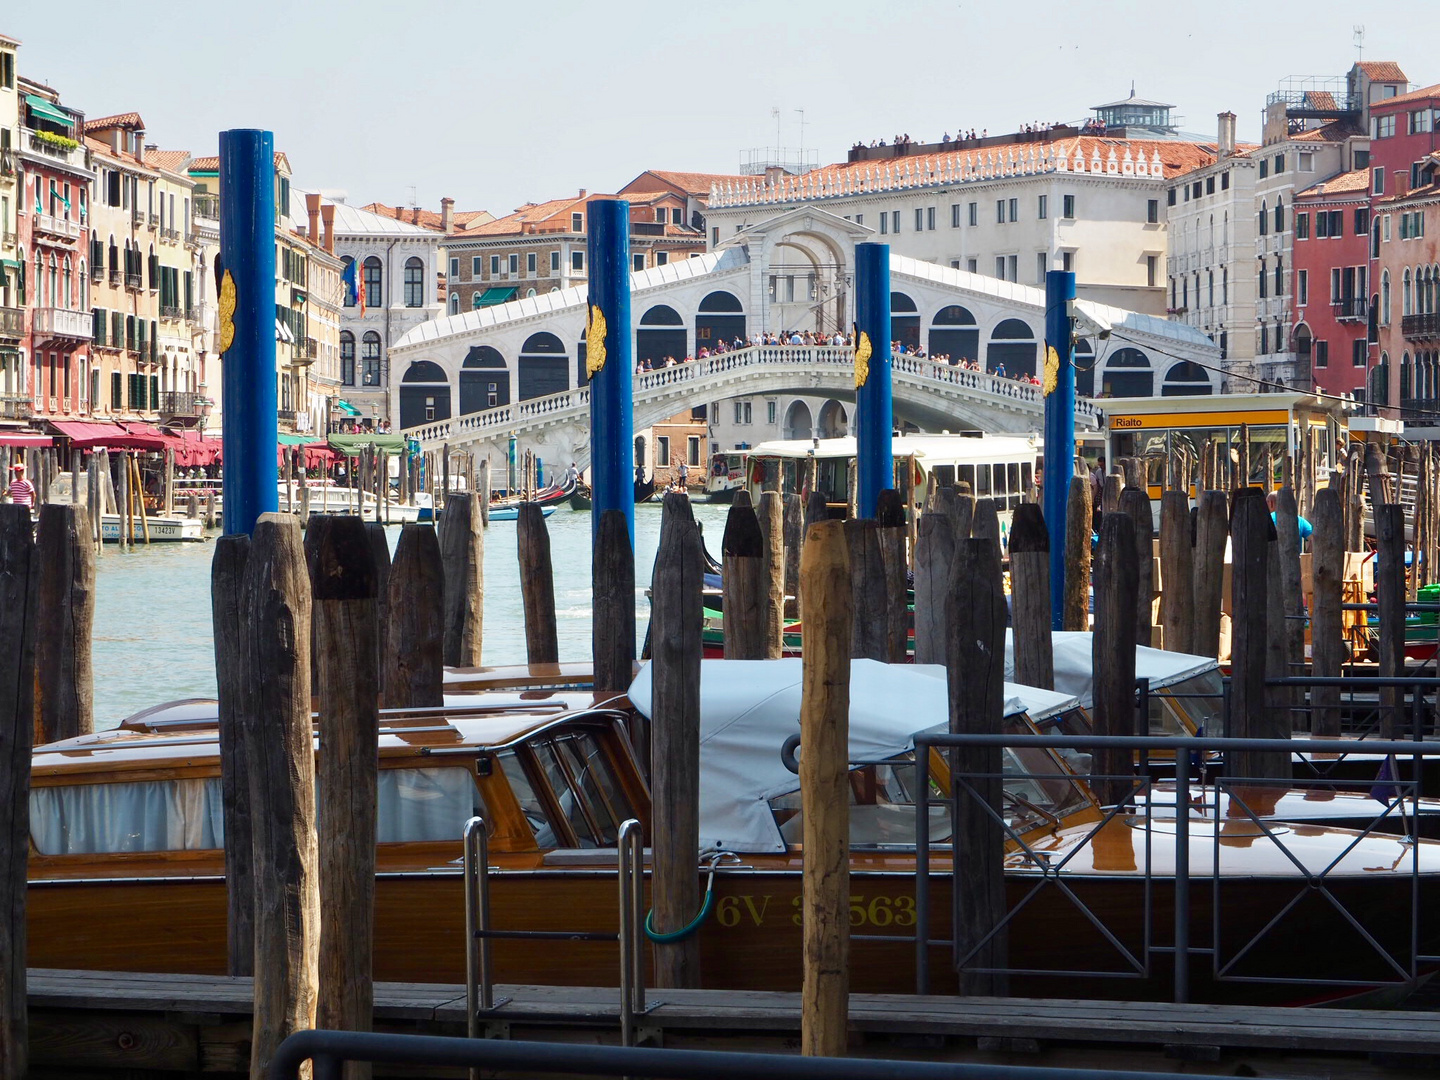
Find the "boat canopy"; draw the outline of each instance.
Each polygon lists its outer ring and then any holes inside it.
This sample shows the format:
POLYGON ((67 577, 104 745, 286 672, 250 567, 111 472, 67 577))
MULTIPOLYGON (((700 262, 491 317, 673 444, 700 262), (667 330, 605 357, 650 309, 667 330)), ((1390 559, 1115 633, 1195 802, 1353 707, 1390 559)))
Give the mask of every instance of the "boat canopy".
MULTIPOLYGON (((1093 632, 1056 631, 1052 633, 1056 690, 1071 696, 1087 707, 1093 703, 1093 632)), ((1165 687, 1219 667, 1215 659, 1197 655, 1166 651, 1137 645, 1136 652, 1136 678, 1149 678, 1152 690, 1165 687)), ((1007 678, 1014 678, 1015 668, 1012 631, 1007 630, 1005 670, 1007 678)))
MULTIPOLYGON (((932 435, 898 436, 892 439, 892 454, 896 459, 915 455, 917 464, 926 469, 939 465, 978 462, 1033 460, 1041 446, 1039 438, 1027 436, 979 435, 932 435)), ((857 450, 856 437, 847 436, 840 438, 812 440, 808 439, 766 441, 749 450, 750 457, 801 459, 813 457, 820 459, 847 459, 855 457, 857 450)))
MULTIPOLYGON (((787 658, 762 661, 702 660, 700 680, 700 795, 701 849, 752 852, 780 852, 787 849, 768 800, 798 789, 798 779, 780 760, 784 740, 799 731, 803 659, 787 658)), ((949 708, 945 668, 938 665, 891 665, 867 659, 851 660, 849 756, 852 761, 885 760, 912 750, 914 733, 948 727, 949 708)), ((1048 712, 1074 704, 1074 697, 1006 683, 1005 715, 1013 716, 1037 709, 1048 712)), ((642 715, 653 719, 652 664, 645 664, 629 690, 630 700, 642 715)))

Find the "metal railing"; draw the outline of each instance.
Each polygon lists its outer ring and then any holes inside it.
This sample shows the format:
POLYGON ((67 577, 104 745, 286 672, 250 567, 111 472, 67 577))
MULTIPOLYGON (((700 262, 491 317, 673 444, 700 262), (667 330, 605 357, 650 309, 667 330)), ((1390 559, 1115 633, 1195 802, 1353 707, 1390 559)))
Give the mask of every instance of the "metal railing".
POLYGON ((1368 301, 1363 297, 1345 297, 1332 303, 1332 310, 1335 318, 1342 321, 1353 320, 1363 321, 1367 318, 1368 308, 1368 301))
MULTIPOLYGON (((1175 1072, 1097 1070, 1050 1066, 804 1056, 747 1052, 667 1049, 509 1040, 485 1040, 381 1033, 303 1030, 286 1037, 269 1064, 268 1080, 299 1080, 305 1062, 312 1063, 314 1080, 341 1080, 344 1062, 367 1062, 427 1067, 424 1074, 443 1067, 464 1068, 494 1076, 541 1074, 579 1076, 662 1077, 678 1080, 1174 1080, 1175 1072)), ((1218 1075, 1185 1072, 1198 1080, 1218 1080, 1218 1075)))
POLYGON ((1431 339, 1440 337, 1440 313, 1425 313, 1402 316, 1402 333, 1404 337, 1414 339, 1431 339))
POLYGON ((494 930, 491 919, 487 831, 482 817, 470 817, 465 826, 463 868, 465 900, 467 1028, 470 1038, 479 1038, 497 1010, 511 999, 495 1000, 491 942, 497 939, 532 941, 613 941, 619 944, 620 980, 620 1021, 623 1046, 636 1045, 637 1018, 646 1012, 644 969, 644 884, 642 826, 632 817, 621 824, 617 840, 619 895, 618 932, 513 930, 494 930))
POLYGON ((11 336, 18 336, 23 334, 23 309, 16 307, 0 307, 0 334, 11 336))
MULTIPOLYGON (((1222 948, 1221 823, 1235 820, 1235 810, 1282 854, 1282 865, 1293 870, 1302 895, 1313 891, 1330 903, 1374 952, 1380 968, 1394 974, 1389 983, 1416 984, 1422 967, 1440 963, 1440 957, 1422 953, 1419 943, 1420 905, 1412 902, 1409 914, 1408 955, 1397 956, 1347 909, 1343 899, 1332 892, 1329 876, 1352 850, 1394 815, 1403 821, 1418 821, 1421 780, 1385 779, 1379 797, 1369 780, 1362 784, 1384 809, 1317 873, 1305 866, 1283 841, 1281 822, 1250 807, 1240 790, 1336 786, 1326 778, 1281 781, 1227 776, 1213 780, 1214 795, 1204 796, 1208 781, 1201 779, 1200 805, 1219 806, 1222 795, 1229 800, 1232 816, 1214 815, 1211 944, 1192 945, 1190 829, 1174 829, 1173 937, 1171 946, 1152 941, 1151 775, 1150 755, 1158 752, 1174 763, 1175 809, 1192 807, 1192 755, 1202 760, 1238 752, 1262 752, 1348 755, 1358 751, 1383 758, 1413 758, 1418 779, 1424 758, 1440 757, 1440 743, 1419 741, 1418 732, 1414 741, 1397 740, 1311 739, 1148 736, 961 735, 921 733, 914 736, 915 757, 923 772, 915 786, 916 834, 915 933, 889 939, 915 945, 916 994, 930 993, 930 948, 950 947, 958 969, 980 974, 1151 978, 1151 959, 1160 953, 1174 956, 1172 999, 1179 1004, 1189 1001, 1192 957, 1210 956, 1212 981, 1368 987, 1387 984, 1386 979, 1245 974, 1236 967, 1294 906, 1293 900, 1252 937, 1227 954, 1222 948), (952 775, 952 812, 958 822, 961 797, 973 797, 1004 832, 1006 843, 1016 845, 1025 870, 1039 881, 968 953, 962 953, 957 925, 952 940, 931 939, 930 820, 929 762, 930 750, 985 747, 1091 751, 1103 749, 1141 755, 1142 775, 1081 777, 1093 781, 1118 781, 1132 785, 1067 855, 1055 859, 1035 850, 971 782, 994 774, 962 773, 952 775), (965 966, 1047 887, 1059 888, 1122 956, 1128 970, 1046 970, 965 966), (1061 879, 1061 871, 1116 817, 1127 811, 1143 815, 1145 835, 1145 899, 1140 956, 1127 947, 1061 879)), ((1415 844, 1409 843, 1409 870, 1401 870, 1418 898, 1419 862, 1415 844)), ((1313 679, 1275 680, 1275 684, 1310 684, 1313 679)))
POLYGON ((21 420, 30 419, 33 415, 33 404, 29 394, 21 392, 0 392, 0 418, 21 420))
POLYGON ((159 413, 172 417, 198 417, 204 412, 205 408, 212 405, 210 399, 200 393, 179 391, 161 391, 159 398, 159 413))

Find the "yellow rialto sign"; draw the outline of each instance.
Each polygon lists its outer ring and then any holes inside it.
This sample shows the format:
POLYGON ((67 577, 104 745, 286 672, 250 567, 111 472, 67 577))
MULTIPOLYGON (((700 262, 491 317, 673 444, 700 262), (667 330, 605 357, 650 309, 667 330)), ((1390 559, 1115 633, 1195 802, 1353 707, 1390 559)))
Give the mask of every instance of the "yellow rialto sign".
POLYGON ((1163 413, 1117 416, 1113 415, 1108 418, 1109 430, 1128 430, 1154 428, 1234 427, 1241 424, 1258 425, 1286 425, 1289 421, 1289 413, 1284 410, 1256 410, 1240 412, 1163 413))

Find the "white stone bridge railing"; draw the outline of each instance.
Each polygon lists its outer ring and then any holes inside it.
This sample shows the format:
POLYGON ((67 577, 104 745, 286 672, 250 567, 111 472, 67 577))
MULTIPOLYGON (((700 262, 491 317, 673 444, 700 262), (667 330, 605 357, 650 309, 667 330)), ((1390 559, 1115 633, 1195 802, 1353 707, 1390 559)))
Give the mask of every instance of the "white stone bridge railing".
MULTIPOLYGON (((773 376, 795 371, 797 389, 812 387, 822 392, 844 384, 854 366, 853 350, 848 347, 820 346, 754 346, 632 375, 637 417, 646 405, 666 403, 666 416, 683 408, 682 397, 692 405, 754 391, 745 385, 758 375, 773 376)), ((405 433, 429 447, 487 441, 588 417, 590 390, 586 386, 407 429, 405 433)), ((949 397, 964 396, 979 406, 989 405, 1010 414, 1023 413, 1043 418, 1044 404, 1040 386, 909 355, 892 355, 892 384, 897 397, 906 396, 904 391, 929 389, 949 397)), ((1093 427, 1098 411, 1090 399, 1076 398, 1076 418, 1093 427)))

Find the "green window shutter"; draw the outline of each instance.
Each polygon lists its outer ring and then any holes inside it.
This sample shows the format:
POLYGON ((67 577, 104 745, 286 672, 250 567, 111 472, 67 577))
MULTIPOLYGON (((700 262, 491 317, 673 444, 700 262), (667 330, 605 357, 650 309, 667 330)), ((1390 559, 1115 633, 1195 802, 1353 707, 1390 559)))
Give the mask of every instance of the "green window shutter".
POLYGON ((158 409, 159 379, 159 375, 152 375, 149 377, 150 389, 150 409, 158 409))
POLYGON ((111 381, 111 408, 117 410, 123 408, 122 391, 122 377, 120 372, 112 372, 111 381))

